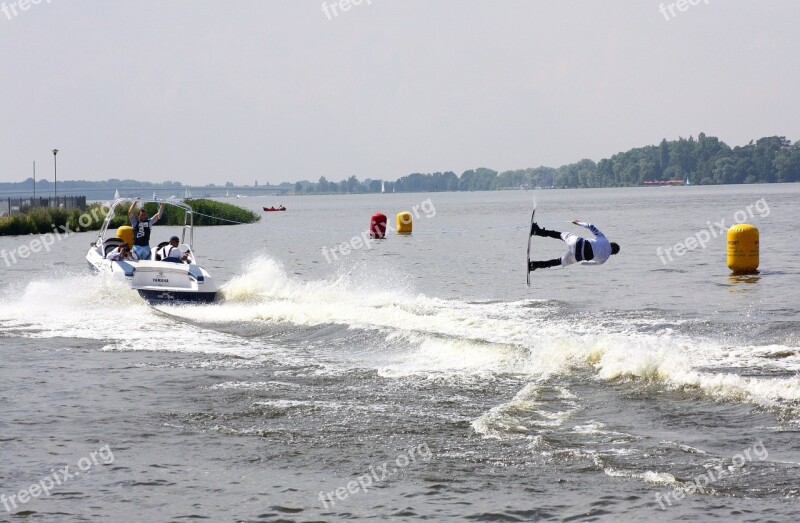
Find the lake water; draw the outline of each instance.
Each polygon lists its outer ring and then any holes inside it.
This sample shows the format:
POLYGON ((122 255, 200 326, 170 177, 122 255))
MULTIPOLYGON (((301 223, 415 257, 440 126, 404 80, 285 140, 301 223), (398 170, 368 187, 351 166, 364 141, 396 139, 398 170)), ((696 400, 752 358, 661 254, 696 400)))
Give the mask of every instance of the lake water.
MULTIPOLYGON (((202 265, 227 284, 222 304, 150 307, 125 286, 90 274, 83 257, 95 233, 77 233, 15 263, 0 263, 0 520, 73 521, 171 521, 205 517, 215 521, 335 521, 348 519, 458 521, 672 521, 676 520, 797 521, 800 492, 800 310, 797 217, 800 210, 800 185, 526 191, 230 199, 255 210, 281 202, 289 211, 265 214, 258 224, 197 229, 194 249, 202 265), (622 249, 604 266, 538 270, 526 287, 524 265, 527 225, 534 196, 541 226, 580 233, 570 220, 590 220, 622 249), (757 276, 733 277, 726 266, 724 228, 743 217, 761 230, 761 271, 757 276), (359 244, 374 211, 393 215, 416 206, 413 235, 359 244), (344 255, 340 245, 350 241, 359 248, 344 255), (696 247, 675 255, 677 244, 696 247), (704 249, 686 238, 704 239, 704 249)), ((560 257, 564 244, 554 239, 534 238, 535 258, 560 257)), ((3 237, 0 248, 13 253, 32 239, 3 237)), ((154 244, 178 229, 156 226, 154 244)))

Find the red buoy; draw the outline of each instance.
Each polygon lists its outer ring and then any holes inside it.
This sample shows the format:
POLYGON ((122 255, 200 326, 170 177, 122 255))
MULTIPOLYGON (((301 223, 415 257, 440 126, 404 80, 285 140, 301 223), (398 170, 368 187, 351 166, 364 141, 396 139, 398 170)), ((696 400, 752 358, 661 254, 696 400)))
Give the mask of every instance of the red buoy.
POLYGON ((384 239, 385 237, 387 222, 387 218, 385 214, 380 213, 376 213, 371 217, 370 230, 370 237, 374 239, 384 239))

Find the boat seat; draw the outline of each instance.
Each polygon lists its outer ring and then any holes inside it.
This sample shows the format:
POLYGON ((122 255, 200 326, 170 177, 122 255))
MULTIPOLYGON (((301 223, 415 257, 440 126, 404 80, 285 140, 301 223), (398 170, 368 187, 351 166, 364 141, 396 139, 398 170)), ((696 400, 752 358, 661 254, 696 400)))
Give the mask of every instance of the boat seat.
POLYGON ((159 253, 163 247, 170 243, 168 241, 164 241, 164 242, 159 243, 155 250, 153 251, 155 256, 154 260, 157 261, 161 261, 162 259, 159 253))

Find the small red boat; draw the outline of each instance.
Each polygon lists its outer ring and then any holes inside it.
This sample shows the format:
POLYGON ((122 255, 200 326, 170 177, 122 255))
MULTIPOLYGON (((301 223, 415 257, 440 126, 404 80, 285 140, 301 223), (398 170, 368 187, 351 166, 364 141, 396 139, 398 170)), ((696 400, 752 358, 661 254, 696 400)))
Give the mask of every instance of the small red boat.
POLYGON ((263 210, 267 212, 287 211, 287 208, 281 205, 277 207, 263 207, 263 210))

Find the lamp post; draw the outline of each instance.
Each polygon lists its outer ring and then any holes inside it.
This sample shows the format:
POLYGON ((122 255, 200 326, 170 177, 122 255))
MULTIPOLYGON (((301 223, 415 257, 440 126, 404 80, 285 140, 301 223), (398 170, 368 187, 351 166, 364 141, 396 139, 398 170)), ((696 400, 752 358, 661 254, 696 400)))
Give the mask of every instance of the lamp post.
POLYGON ((54 149, 52 150, 54 157, 54 188, 55 204, 56 208, 58 207, 57 194, 57 163, 56 156, 59 151, 57 150, 59 149, 54 149))

